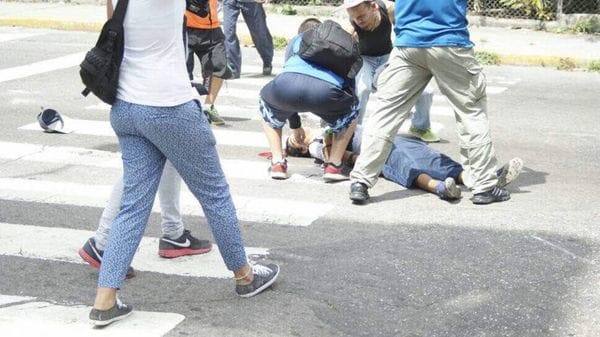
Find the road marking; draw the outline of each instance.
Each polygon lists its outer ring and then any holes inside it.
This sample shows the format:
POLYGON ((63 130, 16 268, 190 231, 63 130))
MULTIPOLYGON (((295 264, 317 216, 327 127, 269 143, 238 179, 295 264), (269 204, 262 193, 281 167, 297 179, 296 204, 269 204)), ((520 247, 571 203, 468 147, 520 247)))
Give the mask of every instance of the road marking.
MULTIPOLYGON (((0 223, 0 255, 14 256, 35 259, 64 262, 78 264, 87 264, 78 254, 79 250, 88 239, 94 235, 93 231, 51 227, 44 227, 16 224, 0 223)), ((158 252, 159 238, 143 237, 132 264, 136 270, 172 275, 211 278, 229 278, 233 276, 232 272, 227 269, 222 259, 217 246, 213 244, 213 250, 205 254, 181 257, 174 260, 159 257, 158 252)), ((256 247, 246 247, 246 255, 264 256, 268 254, 268 249, 256 247)))
POLYGON ((69 68, 81 63, 85 55, 85 51, 56 58, 20 66, 0 70, 0 83, 8 81, 27 77, 48 72, 55 70, 69 68))
POLYGON ((44 35, 46 33, 40 32, 35 32, 27 33, 20 32, 16 33, 0 33, 0 42, 6 42, 21 39, 23 39, 36 36, 44 35))
POLYGON ((80 305, 69 306, 52 304, 47 302, 33 302, 8 307, 0 308, 0 329, 3 337, 40 336, 100 336, 123 337, 141 336, 156 337, 165 335, 186 318, 182 314, 168 313, 136 311, 126 319, 112 324, 109 329, 93 329, 88 317, 91 307, 80 305))
MULTIPOLYGON (((266 137, 263 132, 240 131, 222 130, 218 128, 214 128, 212 131, 216 138, 218 145, 243 146, 251 147, 268 148, 269 147, 266 137)), ((116 137, 114 132, 108 121, 83 120, 69 118, 70 127, 74 129, 74 134, 90 135, 95 136, 109 136, 116 137)), ((35 130, 40 131, 42 130, 38 123, 32 123, 21 127, 18 129, 25 130, 35 130)))
POLYGON ((507 87, 491 86, 487 86, 486 88, 486 92, 488 95, 492 95, 499 94, 507 90, 508 89, 507 87))
MULTIPOLYGON (((116 169, 122 170, 122 161, 120 152, 114 152, 73 147, 50 146, 24 143, 4 142, 0 141, 0 159, 50 163, 65 165, 87 166, 116 169)), ((221 165, 227 178, 258 180, 269 180, 271 179, 267 171, 269 164, 267 160, 259 161, 238 160, 220 159, 221 165)), ((300 174, 294 174, 290 177, 293 181, 314 184, 322 184, 322 182, 312 179, 300 174)))
MULTIPOLYGON (((105 208, 113 186, 107 185, 97 185, 37 180, 5 178, 0 178, 0 199, 69 205, 105 208)), ((317 203, 275 198, 268 198, 255 196, 249 197, 232 195, 239 220, 274 224, 278 225, 307 226, 333 209, 333 205, 326 203, 317 203)), ((204 216, 199 203, 187 189, 183 187, 181 197, 181 214, 204 216)), ((159 211, 158 201, 154 203, 154 211, 159 211)))
POLYGON ((0 293, 0 307, 5 306, 9 304, 19 303, 27 301, 31 301, 37 299, 34 297, 12 296, 10 295, 1 295, 0 293))
POLYGON ((588 259, 577 255, 564 248, 544 239, 534 235, 530 235, 530 237, 541 242, 542 244, 547 245, 564 253, 570 256, 575 259, 582 261, 591 265, 596 265, 595 261, 591 260, 588 259))

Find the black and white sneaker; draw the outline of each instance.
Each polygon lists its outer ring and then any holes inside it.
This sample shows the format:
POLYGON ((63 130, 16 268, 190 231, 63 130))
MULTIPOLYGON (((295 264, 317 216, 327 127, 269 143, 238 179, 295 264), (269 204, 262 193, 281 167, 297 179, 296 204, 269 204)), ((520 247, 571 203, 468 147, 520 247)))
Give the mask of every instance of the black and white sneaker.
POLYGON ((115 305, 111 308, 107 310, 100 310, 93 308, 92 309, 89 315, 89 318, 95 326, 105 326, 114 322, 125 318, 132 314, 133 306, 124 304, 117 298, 115 305))
POLYGON ((497 186, 490 190, 482 193, 474 194, 471 199, 474 204, 489 204, 495 202, 499 202, 506 201, 510 199, 510 193, 506 190, 497 186))
POLYGON ((502 188, 508 185, 512 182, 518 177, 522 170, 523 166, 523 160, 517 157, 510 159, 501 169, 500 168, 497 172, 498 179, 497 186, 502 188))
POLYGON ((263 265, 259 264, 253 264, 252 267, 252 271, 254 275, 254 278, 251 284, 245 285, 236 285, 236 292, 239 296, 247 298, 254 296, 258 294, 272 285, 278 276, 280 269, 278 265, 274 264, 263 265))
MULTIPOLYGON (((89 238, 86 242, 82 248, 78 252, 81 258, 96 269, 100 269, 102 261, 103 251, 96 248, 96 244, 94 238, 89 238)), ((129 266, 126 274, 126 278, 131 278, 135 276, 135 272, 133 268, 129 266)))
POLYGON ((176 239, 170 239, 163 236, 159 242, 159 256, 166 258, 173 258, 188 255, 194 255, 208 253, 212 248, 211 242, 207 240, 200 240, 191 235, 190 230, 185 230, 182 236, 176 239))

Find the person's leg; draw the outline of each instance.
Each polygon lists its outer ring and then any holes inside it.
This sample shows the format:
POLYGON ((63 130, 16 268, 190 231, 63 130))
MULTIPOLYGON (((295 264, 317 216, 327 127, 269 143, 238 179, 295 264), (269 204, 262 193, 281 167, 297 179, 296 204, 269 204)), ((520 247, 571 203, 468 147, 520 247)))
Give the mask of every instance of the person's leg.
POLYGON ((104 209, 100 218, 97 230, 93 238, 94 238, 95 246, 98 250, 103 251, 106 245, 112 223, 119 212, 123 190, 123 177, 121 174, 115 182, 108 203, 104 209))
POLYGON ((246 257, 234 206, 229 192, 229 188, 222 171, 216 150, 216 142, 209 125, 200 112, 200 106, 195 100, 184 104, 166 109, 161 118, 162 123, 148 124, 142 133, 163 152, 173 164, 191 191, 201 204, 222 256, 227 266, 231 270, 239 269, 246 264, 246 257))
POLYGON ((394 138, 400 126, 431 77, 430 73, 424 66, 421 48, 395 48, 385 68, 380 74, 376 84, 378 90, 374 95, 375 109, 368 111, 365 117, 365 121, 362 140, 361 153, 350 176, 352 181, 360 183, 371 188, 375 183, 391 150, 394 138))
POLYGON ((415 106, 415 111, 412 118, 411 123, 410 131, 413 135, 426 142, 437 142, 441 139, 431 130, 430 117, 430 113, 433 101, 433 92, 432 90, 428 85, 417 100, 415 106))
POLYGON ((161 227, 163 235, 168 238, 175 239, 181 237, 184 231, 184 225, 182 219, 180 207, 181 178, 170 161, 166 161, 161 178, 158 190, 158 194, 161 212, 161 227))
MULTIPOLYGON (((245 3, 240 3, 242 15, 250 33, 253 42, 263 62, 264 67, 272 67, 272 63, 274 51, 272 37, 266 22, 266 15, 262 4, 254 2, 243 2, 245 3)), ((269 73, 264 75, 270 75, 270 70, 269 73)))
POLYGON ((238 36, 237 38, 236 30, 237 20, 240 13, 237 0, 223 0, 223 30, 225 37, 225 44, 228 64, 232 67, 233 78, 239 78, 241 74, 241 51, 238 36))
POLYGON ((333 134, 331 148, 328 162, 338 166, 342 164, 342 159, 346 151, 349 142, 353 134, 357 124, 357 120, 356 119, 344 130, 333 134))
POLYGON ((223 79, 215 76, 211 76, 209 87, 208 92, 209 90, 209 94, 205 97, 205 105, 210 106, 214 104, 220 90, 224 81, 223 79))
POLYGON ((356 83, 356 94, 358 99, 359 107, 359 112, 358 123, 359 125, 363 123, 364 116, 366 109, 367 103, 372 90, 373 78, 376 69, 375 62, 375 58, 368 56, 362 56, 363 62, 361 69, 357 75, 355 79, 356 83))
MULTIPOLYGON (((428 60, 441 92, 447 96, 455 112, 460 143, 461 162, 464 169, 463 179, 466 186, 472 189, 474 194, 484 193, 493 190, 497 184, 497 162, 491 138, 487 110, 486 81, 481 66, 476 60, 472 49, 460 48, 427 48, 428 60)), ((496 201, 508 200, 509 195, 507 191, 501 195, 496 201)))
POLYGON ((112 225, 103 258, 98 279, 98 289, 94 309, 101 310, 106 310, 115 306, 116 296, 116 290, 121 288, 125 275, 142 238, 152 207, 159 183, 165 159, 161 152, 149 141, 137 132, 133 126, 151 112, 152 108, 118 101, 112 106, 111 117, 111 123, 119 139, 123 161, 123 179, 124 185, 120 211, 112 225))

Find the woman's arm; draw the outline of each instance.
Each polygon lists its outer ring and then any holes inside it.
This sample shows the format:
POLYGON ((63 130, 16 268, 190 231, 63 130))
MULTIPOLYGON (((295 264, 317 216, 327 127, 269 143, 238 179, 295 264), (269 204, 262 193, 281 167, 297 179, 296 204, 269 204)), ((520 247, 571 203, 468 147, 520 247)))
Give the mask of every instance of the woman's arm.
POLYGON ((112 0, 107 0, 106 3, 107 20, 108 19, 110 19, 112 17, 114 9, 113 8, 112 0))

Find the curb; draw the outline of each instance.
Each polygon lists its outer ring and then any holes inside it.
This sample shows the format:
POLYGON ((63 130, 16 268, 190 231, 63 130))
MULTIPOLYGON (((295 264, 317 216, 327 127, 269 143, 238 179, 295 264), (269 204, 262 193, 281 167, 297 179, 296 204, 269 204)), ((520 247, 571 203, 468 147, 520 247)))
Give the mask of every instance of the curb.
MULTIPOLYGON (((504 65, 527 66, 550 67, 555 67, 564 70, 587 69, 590 64, 593 60, 580 58, 564 57, 551 56, 531 55, 502 55, 484 50, 476 50, 479 52, 490 53, 498 57, 498 63, 493 65, 504 65)), ((246 33, 238 34, 240 44, 246 47, 254 47, 250 34, 246 33)), ((290 39, 286 37, 273 35, 273 39, 280 38, 288 40, 290 39)))
POLYGON ((79 31, 100 32, 100 31, 104 23, 79 22, 75 22, 56 20, 48 20, 24 18, 0 18, 0 26, 17 26, 33 28, 41 28, 62 30, 75 31, 79 31))

